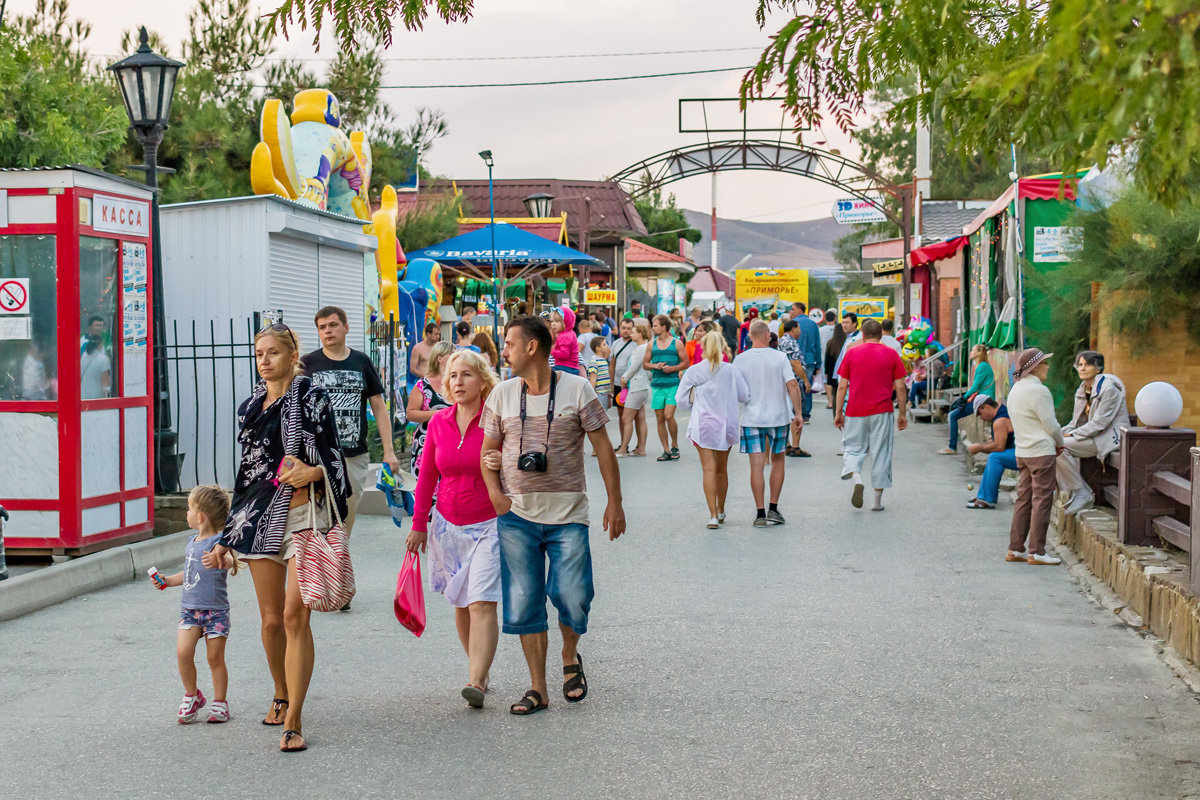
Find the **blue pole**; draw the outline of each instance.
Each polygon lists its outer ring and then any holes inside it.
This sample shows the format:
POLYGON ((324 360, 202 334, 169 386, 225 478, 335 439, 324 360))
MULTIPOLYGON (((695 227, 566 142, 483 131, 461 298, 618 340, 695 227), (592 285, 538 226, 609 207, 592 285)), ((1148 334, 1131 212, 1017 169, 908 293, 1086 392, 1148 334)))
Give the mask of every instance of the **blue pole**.
MULTIPOLYGON (((488 166, 489 180, 489 193, 491 232, 492 266, 493 294, 494 301, 493 314, 493 339, 498 353, 502 350, 498 336, 498 318, 500 303, 498 291, 498 264, 495 243, 495 218, 494 195, 492 172, 492 166, 489 162, 488 166)), ((498 374, 500 369, 499 358, 496 367, 498 374)))

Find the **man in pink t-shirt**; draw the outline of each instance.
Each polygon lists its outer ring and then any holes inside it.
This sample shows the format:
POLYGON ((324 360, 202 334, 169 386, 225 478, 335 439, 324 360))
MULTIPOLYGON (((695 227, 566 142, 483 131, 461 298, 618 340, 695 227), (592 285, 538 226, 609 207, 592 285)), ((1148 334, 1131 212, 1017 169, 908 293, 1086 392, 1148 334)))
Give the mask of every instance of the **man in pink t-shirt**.
POLYGON ((875 495, 872 510, 881 512, 883 490, 892 486, 892 459, 894 436, 892 425, 894 396, 899 398, 902 404, 895 428, 903 431, 907 426, 907 395, 904 381, 906 373, 901 357, 892 349, 881 343, 882 327, 878 320, 868 319, 861 326, 863 342, 847 350, 838 371, 839 378, 836 401, 835 425, 843 431, 843 461, 842 480, 853 480, 852 506, 860 509, 863 504, 862 466, 868 452, 872 457, 872 483, 875 495))

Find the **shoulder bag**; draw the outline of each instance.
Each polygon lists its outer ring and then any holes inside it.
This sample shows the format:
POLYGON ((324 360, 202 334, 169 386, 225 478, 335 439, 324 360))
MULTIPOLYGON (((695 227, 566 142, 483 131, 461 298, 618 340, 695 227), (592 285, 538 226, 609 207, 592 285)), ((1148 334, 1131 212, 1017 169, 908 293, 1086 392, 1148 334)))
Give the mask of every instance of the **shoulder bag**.
POLYGON ((314 611, 338 611, 350 602, 356 591, 355 579, 348 546, 348 535, 337 508, 328 474, 324 473, 326 496, 334 523, 326 533, 317 529, 315 491, 310 486, 309 499, 311 527, 292 534, 296 549, 296 570, 299 589, 305 606, 314 611))

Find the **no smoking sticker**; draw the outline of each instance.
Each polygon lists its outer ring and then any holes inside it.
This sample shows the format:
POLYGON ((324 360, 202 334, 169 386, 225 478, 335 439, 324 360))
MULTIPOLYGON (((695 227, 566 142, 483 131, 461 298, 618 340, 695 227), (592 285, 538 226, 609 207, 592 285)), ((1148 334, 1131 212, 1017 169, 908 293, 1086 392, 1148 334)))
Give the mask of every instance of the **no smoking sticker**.
POLYGON ((28 279, 2 279, 0 283, 0 314, 28 314, 29 283, 28 279))

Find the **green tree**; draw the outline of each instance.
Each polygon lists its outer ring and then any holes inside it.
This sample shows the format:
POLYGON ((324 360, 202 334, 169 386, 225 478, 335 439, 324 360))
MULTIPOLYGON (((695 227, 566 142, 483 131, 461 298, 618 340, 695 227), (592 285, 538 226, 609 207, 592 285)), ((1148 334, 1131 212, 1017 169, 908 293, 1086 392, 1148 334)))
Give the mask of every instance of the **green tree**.
MULTIPOLYGON (((647 236, 634 237, 638 240, 658 249, 673 253, 680 253, 679 241, 684 239, 694 244, 701 240, 703 234, 697 229, 690 227, 684 214, 677 208, 674 194, 670 194, 664 199, 661 189, 656 187, 650 191, 640 193, 634 201, 634 205, 648 232, 647 236)), ((651 178, 648 172, 639 178, 643 187, 649 185, 651 178)))
POLYGON ((364 35, 376 38, 386 46, 391 46, 393 27, 392 16, 398 13, 405 27, 412 31, 421 29, 432 8, 436 16, 447 22, 464 21, 469 18, 473 7, 473 0, 285 0, 267 17, 272 30, 287 37, 289 27, 294 25, 303 30, 312 30, 314 47, 319 46, 321 32, 330 24, 343 49, 352 49, 364 35))
POLYGON ((0 165, 26 167, 78 164, 100 167, 122 150, 128 122, 114 81, 86 58, 84 44, 91 30, 86 22, 69 19, 65 0, 39 0, 33 15, 13 19, 11 25, 0 29, 0 86, 8 112, 0 117, 0 165))
POLYGON ((977 154, 990 155, 1014 142, 1020 148, 1041 152, 1067 173, 1095 162, 1104 165, 1115 150, 1136 151, 1135 179, 1144 189, 1172 203, 1182 198, 1200 150, 1200 84, 1196 51, 1200 10, 1192 0, 1146 0, 1136 3, 1097 3, 1090 0, 947 0, 934 6, 915 0, 896 0, 883 4, 870 0, 759 0, 757 16, 761 26, 776 9, 792 15, 774 37, 742 84, 743 98, 781 90, 797 124, 815 124, 828 108, 841 129, 849 130, 871 94, 915 75, 919 89, 890 109, 888 120, 912 126, 919 114, 942 121, 954 151, 967 162, 977 154))

